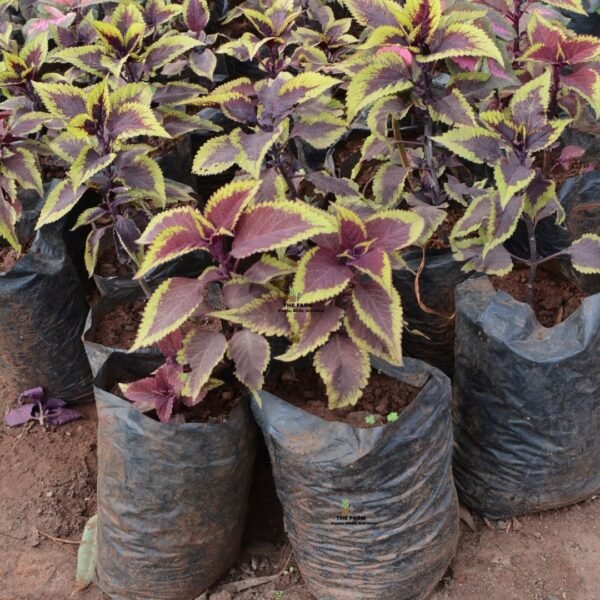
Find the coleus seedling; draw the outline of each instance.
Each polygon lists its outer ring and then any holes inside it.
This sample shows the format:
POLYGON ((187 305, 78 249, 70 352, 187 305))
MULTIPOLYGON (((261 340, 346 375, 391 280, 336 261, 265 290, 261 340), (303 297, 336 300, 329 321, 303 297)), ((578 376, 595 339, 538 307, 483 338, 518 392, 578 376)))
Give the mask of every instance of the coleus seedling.
POLYGON ((593 36, 577 35, 556 21, 552 22, 537 13, 529 21, 527 29, 528 47, 519 58, 519 62, 539 68, 549 68, 551 73, 550 101, 548 107, 548 116, 555 117, 561 109, 574 118, 579 114, 582 105, 589 104, 600 117, 600 39, 593 36))
POLYGON ((228 134, 212 138, 201 147, 194 159, 193 172, 199 175, 210 175, 222 172, 236 164, 252 177, 280 190, 285 190, 286 184, 293 196, 299 197, 293 180, 296 170, 293 165, 293 154, 290 147, 290 140, 300 138, 315 148, 323 149, 332 145, 347 129, 341 104, 327 92, 340 82, 336 78, 317 73, 307 72, 293 76, 288 73, 281 73, 274 79, 265 79, 254 83, 248 78, 235 79, 220 86, 207 96, 198 98, 196 104, 218 106, 228 118, 238 125, 228 134))
POLYGON ((474 163, 485 164, 493 167, 502 206, 505 207, 514 196, 525 190, 536 174, 537 168, 534 163, 536 155, 548 148, 557 141, 571 119, 552 119, 547 116, 548 109, 551 98, 551 74, 547 71, 529 82, 516 91, 506 109, 480 112, 477 123, 456 126, 451 130, 435 138, 435 141, 443 145, 456 154, 474 163))
MULTIPOLYGON (((109 93, 108 85, 104 81, 87 90, 63 83, 37 83, 36 89, 50 115, 62 123, 64 130, 48 142, 52 151, 70 167, 65 178, 52 188, 48 194, 38 220, 37 227, 57 221, 74 207, 88 188, 100 193, 101 205, 84 212, 77 225, 97 223, 113 216, 115 231, 124 251, 132 255, 137 251, 135 242, 138 232, 132 221, 118 216, 117 208, 129 205, 136 200, 150 202, 159 207, 164 206, 166 199, 166 184, 160 167, 150 155, 153 147, 138 143, 131 143, 132 138, 143 136, 171 137, 158 122, 150 106, 152 91, 145 83, 127 84, 109 93)), ((93 273, 101 238, 106 231, 105 227, 93 227, 87 241, 85 259, 89 273, 93 273)), ((171 190, 177 194, 177 188, 170 183, 171 190)))
POLYGON ((299 261, 291 290, 295 301, 303 306, 310 305, 311 310, 304 312, 291 311, 287 313, 291 324, 289 338, 292 344, 284 354, 276 358, 282 361, 295 361, 314 352, 313 361, 314 367, 325 383, 331 409, 356 404, 368 382, 371 369, 369 355, 380 357, 393 364, 401 364, 402 309, 400 296, 392 284, 392 265, 397 251, 415 243, 421 238, 425 225, 424 219, 414 212, 399 210, 382 211, 362 219, 358 213, 335 203, 334 207, 336 232, 314 236, 315 246, 308 250, 299 261))
MULTIPOLYGON (((149 376, 128 384, 120 384, 121 390, 126 398, 132 402, 137 409, 143 412, 155 411, 160 421, 165 422, 178 423, 185 422, 184 409, 195 404, 189 397, 182 395, 183 385, 183 368, 176 360, 177 353, 182 349, 183 337, 181 331, 177 330, 164 338, 157 345, 165 358, 165 363, 156 370, 149 376)), ((210 379, 207 385, 207 391, 221 385, 221 381, 214 379, 210 379)))
POLYGON ((3 51, 2 69, 0 69, 0 92, 9 100, 4 102, 2 106, 7 106, 12 110, 27 112, 34 111, 40 111, 43 107, 34 87, 34 83, 39 80, 40 72, 46 61, 48 54, 48 33, 42 33, 23 45, 20 49, 15 48, 3 51))
POLYGON ((15 427, 23 425, 29 422, 37 422, 43 426, 52 425, 59 426, 84 417, 81 413, 73 409, 67 407, 67 403, 64 400, 56 398, 47 398, 45 390, 41 387, 37 387, 25 391, 20 394, 18 400, 19 406, 8 411, 5 417, 5 424, 9 427, 15 427))
POLYGON ((297 20, 302 16, 302 7, 294 0, 275 0, 266 2, 259 2, 256 7, 243 6, 233 9, 225 20, 229 22, 242 15, 255 32, 246 32, 219 47, 218 53, 231 56, 243 62, 255 61, 261 70, 265 72, 269 77, 275 77, 290 66, 293 49, 297 44, 293 35, 297 20))
POLYGON ((104 0, 44 0, 46 1, 34 2, 35 10, 38 16, 28 19, 23 28, 26 37, 31 39, 41 33, 47 32, 50 33, 55 29, 66 30, 71 27, 74 33, 77 26, 80 26, 83 18, 90 7, 101 3, 104 0))
POLYGON ((557 8, 580 14, 587 14, 584 9, 581 0, 527 0, 475 0, 477 4, 484 6, 487 10, 487 16, 490 20, 494 31, 502 45, 508 57, 513 61, 518 61, 526 43, 526 32, 533 17, 540 16, 556 21, 565 20, 557 8))
POLYGON ((255 201, 258 188, 256 181, 232 181, 219 189, 209 200, 202 213, 190 207, 168 210, 154 217, 138 241, 148 247, 136 277, 142 277, 150 270, 165 262, 198 250, 208 252, 214 262, 197 279, 173 277, 160 285, 149 300, 132 350, 151 345, 183 327, 187 330, 177 360, 185 369, 183 374, 184 384, 181 393, 195 403, 204 397, 214 370, 229 356, 235 368, 235 376, 250 389, 260 389, 270 356, 270 348, 265 336, 289 334, 290 326, 283 311, 286 295, 282 283, 295 267, 284 255, 285 249, 318 234, 332 231, 333 225, 327 214, 300 202, 278 200, 259 203, 255 201), (206 316, 221 319, 221 331, 206 330, 197 320, 206 316))
POLYGON ((17 194, 19 188, 36 190, 43 197, 42 180, 36 155, 27 146, 27 135, 38 132, 49 119, 48 115, 37 113, 31 113, 18 116, 14 116, 9 112, 0 110, 0 237, 4 238, 17 252, 21 252, 21 245, 18 238, 15 226, 21 214, 22 210, 17 194))
POLYGON ((486 59, 488 73, 480 84, 488 83, 494 73, 503 73, 504 58, 496 44, 483 10, 474 5, 451 3, 442 10, 441 0, 409 0, 402 6, 391 1, 347 0, 346 4, 357 22, 364 27, 363 42, 356 54, 346 60, 345 68, 349 78, 346 101, 349 120, 364 116, 370 132, 363 145, 361 158, 354 175, 365 164, 374 160, 380 163, 372 180, 372 197, 383 208, 391 208, 406 200, 428 221, 427 234, 431 233, 445 218, 444 210, 433 211, 430 206, 441 207, 448 198, 441 180, 447 168, 459 166, 453 158, 434 151, 432 140, 437 125, 474 124, 475 112, 473 104, 452 78, 458 68, 454 62, 469 56, 486 59), (417 140, 404 141, 400 123, 407 117, 419 131, 417 140), (410 189, 403 193, 407 183, 410 189))
POLYGON ((531 304, 537 266, 561 254, 569 255, 575 269, 584 273, 600 273, 600 237, 593 234, 585 235, 563 250, 550 256, 543 257, 538 254, 535 230, 541 219, 554 215, 560 223, 564 218, 564 212, 556 197, 556 185, 534 161, 535 155, 542 152, 557 140, 570 119, 548 119, 547 114, 551 96, 551 75, 548 71, 517 90, 505 111, 488 111, 480 114, 481 125, 456 128, 436 138, 437 141, 471 162, 484 162, 494 166, 496 188, 476 196, 452 231, 451 237, 455 258, 465 262, 464 269, 481 271, 496 275, 504 275, 512 270, 514 259, 529 265, 528 300, 531 304), (510 254, 503 244, 515 231, 519 220, 523 220, 527 229, 529 244, 529 255, 527 259, 510 254))
POLYGON ((64 48, 53 54, 53 59, 69 62, 82 71, 100 78, 109 78, 131 83, 154 78, 159 71, 167 66, 184 54, 201 43, 193 37, 165 26, 183 10, 179 4, 167 4, 160 0, 151 0, 141 7, 134 3, 119 3, 109 19, 103 21, 95 20, 91 21, 97 36, 94 43, 81 46, 64 48))

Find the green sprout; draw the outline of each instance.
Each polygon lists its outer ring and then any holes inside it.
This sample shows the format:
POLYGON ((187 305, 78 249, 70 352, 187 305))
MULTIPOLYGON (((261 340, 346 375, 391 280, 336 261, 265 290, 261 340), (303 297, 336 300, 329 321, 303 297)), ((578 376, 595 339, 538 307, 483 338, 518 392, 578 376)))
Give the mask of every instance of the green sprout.
POLYGON ((350 503, 349 499, 343 499, 340 504, 340 506, 342 509, 343 510, 349 510, 350 508, 350 503))
POLYGON ((366 424, 370 425, 374 425, 376 421, 375 420, 375 416, 373 415, 369 415, 365 417, 365 420, 366 424))
POLYGON ((399 416, 397 412, 392 412, 387 415, 387 420, 389 423, 394 422, 398 420, 399 416))

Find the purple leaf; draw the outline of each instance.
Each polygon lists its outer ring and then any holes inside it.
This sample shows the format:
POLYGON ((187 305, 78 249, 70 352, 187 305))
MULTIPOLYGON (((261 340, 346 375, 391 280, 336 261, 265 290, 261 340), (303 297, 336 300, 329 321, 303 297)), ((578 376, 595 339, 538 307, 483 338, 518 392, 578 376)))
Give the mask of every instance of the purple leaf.
POLYGON ((9 411, 5 417, 5 422, 6 426, 11 427, 15 427, 23 425, 32 419, 33 408, 37 405, 28 403, 22 406, 20 406, 9 411))
POLYGON ((42 401, 45 396, 44 388, 40 386, 24 391, 19 395, 18 402, 21 403, 26 399, 36 401, 42 401))

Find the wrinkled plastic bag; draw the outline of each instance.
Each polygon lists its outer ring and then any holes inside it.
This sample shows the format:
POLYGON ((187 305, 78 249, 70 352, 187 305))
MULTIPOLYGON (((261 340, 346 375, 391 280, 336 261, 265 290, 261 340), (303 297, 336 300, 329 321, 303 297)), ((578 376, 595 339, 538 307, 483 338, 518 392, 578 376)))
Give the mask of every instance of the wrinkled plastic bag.
POLYGON ((490 519, 500 519, 576 503, 600 491, 600 368, 600 294, 585 298, 581 307, 563 322, 550 329, 541 327, 529 305, 515 301, 505 292, 496 292, 489 280, 484 277, 467 281, 457 288, 456 362, 454 384, 455 457, 454 472, 461 501, 474 511, 490 519))
MULTIPOLYGON (((37 233, 30 251, 21 257, 11 270, 0 274, 0 386, 8 400, 16 399, 23 390, 40 385, 51 395, 70 402, 89 401, 92 397, 92 378, 81 339, 87 311, 87 303, 76 271, 66 252, 62 236, 63 223, 58 222, 43 228, 37 233)), ((33 231, 40 205, 24 212, 19 228, 24 235, 33 231)), ((2 415, 6 407, 0 406, 2 415)))
POLYGON ((318 600, 421 600, 426 599, 446 570, 455 552, 458 535, 458 509, 451 468, 452 432, 450 409, 450 381, 442 372, 420 361, 407 358, 402 368, 396 368, 378 360, 373 363, 376 369, 412 385, 424 387, 412 404, 403 411, 397 421, 375 428, 354 428, 345 423, 325 421, 266 392, 261 392, 262 408, 254 401, 252 407, 269 449, 277 492, 283 507, 285 527, 304 581, 318 600), (347 516, 361 524, 348 525, 342 517, 347 516))
POLYGON ((97 576, 99 585, 113 600, 193 600, 229 569, 237 558, 241 544, 256 446, 256 432, 247 401, 236 407, 225 424, 188 423, 184 424, 160 423, 140 412, 128 402, 109 392, 115 384, 147 376, 163 360, 150 356, 111 355, 93 382, 98 412, 97 576))

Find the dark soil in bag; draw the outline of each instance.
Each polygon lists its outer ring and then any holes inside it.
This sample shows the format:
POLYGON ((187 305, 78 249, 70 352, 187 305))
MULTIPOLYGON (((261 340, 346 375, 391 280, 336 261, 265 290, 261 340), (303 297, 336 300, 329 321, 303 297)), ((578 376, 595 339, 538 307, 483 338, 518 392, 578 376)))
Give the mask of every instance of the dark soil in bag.
MULTIPOLYGON (((83 337, 83 341, 92 372, 94 377, 112 353, 127 353, 129 349, 134 343, 145 305, 145 297, 138 285, 137 289, 129 288, 127 295, 123 289, 120 293, 101 297, 98 303, 90 308, 86 321, 83 337)), ((161 356, 160 350, 154 348, 143 348, 133 353, 132 356, 146 355, 161 356)))
MULTIPOLYGON (((50 395, 72 402, 92 400, 91 374, 81 339, 87 308, 86 300, 73 264, 66 253, 61 222, 47 226, 34 234, 37 211, 26 211, 19 226, 22 239, 30 239, 29 251, 18 259, 13 251, 4 248, 1 252, 4 270, 0 270, 0 386, 7 398, 16 400, 20 392, 36 386, 43 386, 50 395)), ((5 406, 0 406, 0 414, 4 414, 5 406)))
MULTIPOLYGON (((393 272, 394 285, 401 297, 404 318, 409 331, 403 330, 403 354, 422 360, 444 371, 447 375, 452 376, 454 365, 454 332, 455 328, 454 315, 454 292, 456 287, 471 275, 461 270, 462 265, 454 260, 449 250, 431 250, 426 251, 426 263, 419 280, 419 285, 421 300, 426 309, 422 308, 417 300, 414 288, 415 275, 406 269, 393 272)), ((420 250, 403 253, 404 259, 411 270, 417 272, 423 255, 420 250)))
POLYGON ((238 555, 241 544, 256 446, 256 432, 247 401, 241 398, 224 423, 161 423, 140 412, 128 402, 110 392, 114 385, 147 376, 162 360, 152 356, 136 357, 112 355, 95 378, 95 392, 98 411, 98 541, 97 577, 100 587, 114 600, 194 600, 232 566, 238 555))
POLYGON ((456 364, 454 382, 454 402, 455 444, 454 471, 460 498, 469 508, 490 519, 501 519, 575 503, 600 492, 600 439, 597 434, 600 427, 600 294, 584 298, 580 306, 569 317, 550 328, 543 327, 528 304, 518 302, 504 292, 497 292, 485 276, 465 282, 457 288, 456 364))
MULTIPOLYGON (((284 522, 303 580, 319 600, 422 600, 428 596, 446 570, 454 554, 458 536, 458 512, 451 468, 452 437, 450 411, 450 382, 444 374, 423 362, 408 358, 403 368, 394 368, 381 361, 373 362, 375 369, 411 388, 420 390, 412 402, 402 409, 397 420, 380 427, 353 427, 347 423, 322 419, 268 392, 261 392, 262 407, 253 401, 253 412, 263 432, 272 462, 276 489, 284 511, 284 522)), ((296 386, 299 397, 306 384, 301 380, 296 386)))

